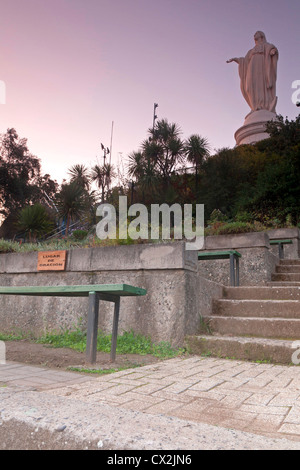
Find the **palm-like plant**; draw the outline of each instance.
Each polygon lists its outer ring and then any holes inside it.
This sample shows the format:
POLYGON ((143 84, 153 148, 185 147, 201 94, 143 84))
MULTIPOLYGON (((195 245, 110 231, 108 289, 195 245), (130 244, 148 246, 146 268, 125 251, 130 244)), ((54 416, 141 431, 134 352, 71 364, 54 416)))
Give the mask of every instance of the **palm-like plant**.
POLYGON ((66 219, 66 237, 68 234, 71 220, 80 218, 86 208, 86 199, 85 197, 86 193, 80 185, 79 186, 75 180, 74 182, 63 184, 60 191, 57 195, 57 205, 59 213, 61 217, 66 219))
POLYGON ((197 134, 192 134, 184 143, 184 152, 186 156, 188 161, 192 163, 195 168, 195 187, 196 199, 198 192, 198 178, 199 170, 204 160, 209 156, 210 152, 210 148, 207 139, 197 134))
POLYGON ((127 165, 128 172, 129 176, 135 178, 142 193, 142 197, 144 201, 144 199, 146 194, 152 194, 156 193, 159 181, 159 175, 156 169, 155 150, 150 151, 151 143, 147 141, 150 147, 142 152, 132 152, 129 156, 129 161, 127 165))
POLYGON ((115 178, 116 177, 116 173, 114 169, 113 165, 109 164, 110 163, 106 163, 101 166, 99 165, 95 165, 91 170, 90 176, 90 180, 96 183, 99 189, 101 189, 102 193, 102 201, 104 201, 105 193, 105 189, 107 189, 108 190, 111 183, 114 177, 115 178))
POLYGON ((49 216, 44 206, 38 203, 24 208, 20 212, 17 225, 19 229, 27 234, 30 242, 36 242, 37 238, 41 237, 52 230, 53 226, 53 222, 51 221, 49 216))
POLYGON ((113 165, 112 165, 109 163, 105 163, 103 166, 105 177, 105 181, 107 189, 109 189, 110 185, 111 185, 112 181, 117 175, 113 165))
POLYGON ((169 123, 166 119, 158 120, 153 130, 149 129, 150 138, 142 144, 143 151, 156 161, 156 164, 163 178, 168 181, 172 173, 183 160, 184 156, 184 146, 182 141, 180 138, 181 131, 178 125, 174 123, 169 123))
POLYGON ((76 164, 71 167, 68 172, 71 177, 69 182, 73 183, 74 182, 78 184, 82 189, 89 190, 90 180, 89 172, 88 168, 84 165, 80 164, 76 164))
POLYGON ((142 152, 133 152, 127 156, 129 160, 127 166, 127 168, 129 176, 138 179, 142 176, 144 168, 144 156, 142 152))

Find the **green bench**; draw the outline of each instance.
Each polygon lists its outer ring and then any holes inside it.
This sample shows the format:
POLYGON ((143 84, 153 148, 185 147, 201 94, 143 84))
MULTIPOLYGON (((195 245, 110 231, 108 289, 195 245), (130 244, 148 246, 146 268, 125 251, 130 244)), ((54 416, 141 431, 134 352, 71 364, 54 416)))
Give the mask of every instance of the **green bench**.
POLYGON ((111 354, 110 352, 111 361, 115 362, 116 352, 118 327, 120 306, 120 298, 127 296, 143 296, 148 292, 144 289, 125 284, 101 284, 99 285, 67 286, 4 286, 0 286, 0 295, 16 295, 39 296, 79 297, 88 297, 89 301, 88 314, 86 357, 87 362, 92 364, 96 362, 97 340, 98 325, 99 303, 100 300, 106 301, 114 303, 114 313, 112 333, 111 354))
POLYGON ((198 260, 202 260, 225 259, 230 259, 230 286, 239 286, 239 259, 241 256, 241 254, 235 250, 226 250, 228 251, 207 252, 201 253, 203 252, 198 252, 198 260))
POLYGON ((278 245, 279 257, 279 259, 283 259, 284 257, 284 245, 287 244, 291 244, 293 243, 291 239, 285 239, 281 240, 279 239, 277 240, 270 240, 270 245, 278 245))

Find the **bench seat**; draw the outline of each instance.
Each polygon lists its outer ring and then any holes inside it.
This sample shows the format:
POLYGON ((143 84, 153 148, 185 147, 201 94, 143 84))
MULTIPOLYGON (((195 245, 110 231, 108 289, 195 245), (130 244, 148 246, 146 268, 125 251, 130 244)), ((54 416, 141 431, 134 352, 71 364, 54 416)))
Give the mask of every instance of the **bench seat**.
POLYGON ((91 284, 93 285, 43 286, 0 286, 0 295, 14 295, 37 296, 80 297, 89 297, 87 336, 86 361, 91 364, 96 363, 99 303, 100 300, 114 302, 114 312, 111 349, 111 361, 115 362, 116 352, 118 327, 120 304, 120 297, 137 296, 143 296, 148 292, 144 289, 125 284, 91 284))
POLYGON ((126 284, 99 284, 94 285, 52 286, 0 286, 0 294, 13 295, 51 296, 81 297, 88 297, 90 292, 95 292, 105 294, 109 294, 121 296, 131 296, 144 295, 146 294, 146 290, 126 284))

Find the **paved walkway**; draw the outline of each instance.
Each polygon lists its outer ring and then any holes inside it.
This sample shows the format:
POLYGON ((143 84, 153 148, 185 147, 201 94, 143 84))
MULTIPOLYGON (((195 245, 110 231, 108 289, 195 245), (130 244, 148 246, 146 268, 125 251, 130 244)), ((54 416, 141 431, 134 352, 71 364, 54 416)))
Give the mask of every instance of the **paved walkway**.
POLYGON ((70 372, 64 372, 14 363, 0 364, 0 383, 26 390, 34 390, 58 397, 64 397, 92 404, 105 404, 115 408, 140 412, 150 415, 160 415, 178 418, 198 423, 204 423, 266 436, 273 438, 285 438, 300 442, 300 367, 250 363, 241 361, 198 357, 194 356, 183 359, 176 358, 134 369, 130 369, 109 375, 93 377, 70 372))

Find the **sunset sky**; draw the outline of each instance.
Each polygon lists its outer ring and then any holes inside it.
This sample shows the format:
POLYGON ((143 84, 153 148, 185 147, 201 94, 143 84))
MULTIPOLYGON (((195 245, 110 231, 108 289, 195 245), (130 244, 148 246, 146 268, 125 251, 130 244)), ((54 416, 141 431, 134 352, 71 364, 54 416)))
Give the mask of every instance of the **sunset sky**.
POLYGON ((292 101, 292 83, 300 79, 299 38, 300 0, 4 0, 0 0, 0 80, 6 84, 6 103, 0 105, 0 133, 6 132, 7 128, 14 127, 20 137, 28 138, 29 151, 41 159, 42 170, 60 183, 71 166, 78 163, 90 166, 102 161, 101 142, 109 148, 113 121, 112 163, 121 166, 126 164, 127 155, 138 148, 152 125, 154 103, 158 103, 157 116, 179 124, 184 139, 195 132, 207 138, 213 150, 235 145, 234 132, 243 125, 245 116, 250 111, 240 92, 237 63, 226 64, 226 59, 244 56, 254 44, 253 35, 258 30, 264 31, 268 40, 279 49, 277 92, 278 99, 277 112, 293 120, 300 112, 292 101))

